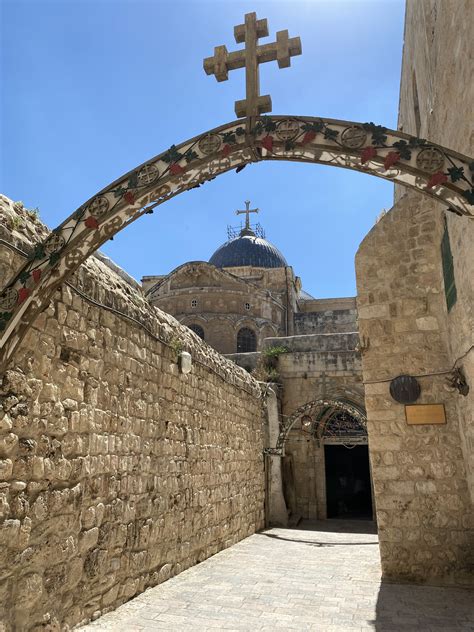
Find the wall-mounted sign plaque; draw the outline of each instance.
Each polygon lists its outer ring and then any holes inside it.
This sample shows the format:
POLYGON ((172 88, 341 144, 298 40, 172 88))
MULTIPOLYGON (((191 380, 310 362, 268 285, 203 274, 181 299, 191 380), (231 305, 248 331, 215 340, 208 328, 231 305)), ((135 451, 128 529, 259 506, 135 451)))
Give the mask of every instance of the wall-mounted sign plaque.
POLYGON ((421 390, 420 384, 415 378, 408 375, 400 375, 392 380, 390 383, 390 393, 393 399, 398 402, 404 404, 410 404, 415 402, 419 397, 421 390))
POLYGON ((411 425, 432 424, 446 424, 446 418, 444 404, 423 404, 421 405, 405 405, 405 411, 407 424, 411 425))

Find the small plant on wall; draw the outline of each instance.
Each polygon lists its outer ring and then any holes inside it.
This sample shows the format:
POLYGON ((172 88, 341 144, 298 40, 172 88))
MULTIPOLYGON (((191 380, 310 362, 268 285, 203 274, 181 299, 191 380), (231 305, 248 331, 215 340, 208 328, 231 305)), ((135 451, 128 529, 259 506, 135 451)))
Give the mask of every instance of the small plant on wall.
POLYGON ((273 346, 264 350, 261 355, 255 368, 252 373, 253 377, 259 381, 270 382, 278 382, 280 378, 278 367, 278 359, 280 355, 288 352, 288 348, 281 346, 273 346))
POLYGON ((183 350, 184 349, 184 345, 182 341, 178 338, 174 336, 170 342, 170 346, 175 356, 175 360, 178 361, 179 356, 183 350))

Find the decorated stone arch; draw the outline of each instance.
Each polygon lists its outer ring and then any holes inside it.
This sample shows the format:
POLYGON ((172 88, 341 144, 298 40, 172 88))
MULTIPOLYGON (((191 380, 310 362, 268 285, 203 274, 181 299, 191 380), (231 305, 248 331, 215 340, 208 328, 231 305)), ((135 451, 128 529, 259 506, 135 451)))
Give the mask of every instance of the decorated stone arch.
POLYGON ((315 399, 302 405, 289 416, 283 419, 275 447, 268 449, 266 453, 283 456, 285 443, 292 428, 298 425, 302 431, 312 435, 315 441, 319 444, 336 441, 338 443, 344 444, 367 443, 367 418, 364 405, 355 398, 349 398, 344 395, 329 394, 320 398, 315 399))
POLYGON ((354 170, 404 185, 445 204, 455 214, 474 217, 473 161, 465 156, 425 140, 371 123, 359 123, 315 117, 286 115, 260 116, 271 111, 271 97, 258 95, 258 68, 261 63, 276 60, 281 68, 290 66, 290 56, 302 53, 299 38, 288 38, 288 31, 280 31, 272 44, 257 45, 258 38, 269 34, 266 20, 259 20, 254 13, 245 15, 245 23, 234 28, 236 42, 245 42, 245 50, 228 53, 225 46, 216 47, 214 56, 204 60, 204 69, 221 81, 227 79, 229 70, 246 67, 246 99, 235 103, 238 119, 171 147, 122 176, 84 203, 60 224, 43 243, 37 245, 33 254, 0 292, 0 370, 4 369, 39 312, 48 304, 54 292, 80 265, 91 254, 110 238, 136 220, 180 193, 196 188, 230 170, 239 171, 249 164, 269 160, 281 160, 321 164, 354 170))

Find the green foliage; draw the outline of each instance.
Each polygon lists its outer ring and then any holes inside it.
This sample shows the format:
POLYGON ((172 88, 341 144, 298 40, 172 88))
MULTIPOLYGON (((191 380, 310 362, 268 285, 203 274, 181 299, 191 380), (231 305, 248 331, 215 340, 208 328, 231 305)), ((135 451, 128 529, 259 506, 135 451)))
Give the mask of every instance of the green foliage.
POLYGON ((284 353, 286 353, 290 350, 288 348, 284 346, 280 346, 276 345, 265 349, 262 354, 267 358, 276 358, 280 355, 284 353))
POLYGON ((24 226, 24 222, 22 218, 18 215, 16 215, 11 218, 12 227, 14 230, 18 230, 24 226))
POLYGON ((179 354, 183 351, 184 347, 183 343, 179 338, 175 337, 174 336, 170 342, 170 346, 173 351, 175 355, 175 359, 178 360, 179 354))
POLYGON ((280 376, 277 367, 279 356, 289 351, 288 347, 275 345, 264 350, 261 354, 256 367, 251 373, 254 378, 260 381, 267 382, 279 382, 280 376))
POLYGON ((26 209, 26 211, 29 217, 34 220, 38 220, 39 218, 39 209, 40 208, 36 207, 32 209, 26 209))

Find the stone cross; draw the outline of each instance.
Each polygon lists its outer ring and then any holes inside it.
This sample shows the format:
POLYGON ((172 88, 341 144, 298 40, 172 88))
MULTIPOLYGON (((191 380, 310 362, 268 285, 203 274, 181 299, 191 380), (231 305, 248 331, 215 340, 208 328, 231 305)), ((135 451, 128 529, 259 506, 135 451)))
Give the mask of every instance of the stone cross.
POLYGON ((250 213, 258 213, 259 209, 258 208, 254 209, 250 209, 249 207, 250 205, 250 201, 245 201, 246 209, 244 210, 236 210, 236 215, 245 214, 246 214, 246 220, 245 228, 246 230, 250 229, 250 225, 249 218, 250 213))
POLYGON ((277 32, 276 42, 261 45, 257 45, 258 38, 268 36, 268 27, 266 19, 257 19, 256 13, 247 13, 245 17, 245 23, 234 27, 234 36, 237 43, 245 42, 245 49, 229 53, 225 45, 215 47, 214 56, 204 59, 203 66, 207 75, 214 74, 218 82, 228 80, 228 71, 244 67, 246 71, 246 99, 235 102, 235 112, 238 118, 245 117, 252 119, 264 113, 271 112, 272 106, 270 95, 260 96, 259 91, 259 64, 276 60, 280 68, 290 67, 291 56, 300 55, 302 51, 300 37, 289 38, 287 30, 277 32))

